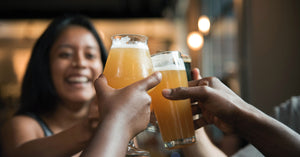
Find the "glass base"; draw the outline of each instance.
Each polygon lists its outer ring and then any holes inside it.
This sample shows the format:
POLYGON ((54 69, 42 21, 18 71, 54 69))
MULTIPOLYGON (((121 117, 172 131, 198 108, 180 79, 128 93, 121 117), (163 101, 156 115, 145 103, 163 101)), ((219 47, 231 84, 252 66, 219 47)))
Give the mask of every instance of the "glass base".
POLYGON ((193 137, 191 137, 183 139, 179 139, 172 141, 166 142, 164 143, 164 147, 168 149, 176 149, 184 147, 184 146, 192 144, 196 142, 196 139, 194 135, 193 137))
POLYGON ((126 157, 134 156, 137 157, 150 157, 150 153, 147 151, 137 148, 133 147, 128 145, 128 149, 126 155, 126 157))

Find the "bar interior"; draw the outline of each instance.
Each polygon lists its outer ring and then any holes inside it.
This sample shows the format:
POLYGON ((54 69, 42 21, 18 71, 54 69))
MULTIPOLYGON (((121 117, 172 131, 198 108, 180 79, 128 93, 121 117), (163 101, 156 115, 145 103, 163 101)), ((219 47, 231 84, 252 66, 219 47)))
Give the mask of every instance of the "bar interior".
MULTIPOLYGON (((275 111, 275 107, 285 102, 294 96, 300 96, 300 48, 299 44, 300 30, 300 3, 296 0, 266 0, 262 1, 242 0, 102 0, 75 0, 71 1, 53 0, 26 0, 10 0, 0 2, 0 127, 13 116, 20 104, 21 84, 34 44, 47 27, 53 18, 65 14, 81 14, 89 17, 103 41, 105 47, 108 53, 111 46, 111 36, 117 34, 140 34, 148 37, 148 46, 151 55, 161 51, 180 51, 189 69, 198 68, 202 77, 209 77, 213 76, 218 78, 233 91, 244 100, 273 118, 275 111)), ((209 125, 204 128, 212 143, 227 155, 231 156, 249 144, 247 140, 233 133, 224 133, 214 125, 209 125)), ((155 130, 142 131, 136 138, 139 147, 150 152, 152 157, 181 157, 186 156, 181 149, 168 150, 164 148, 160 133, 155 130)), ((291 122, 298 126, 300 120, 291 122)))

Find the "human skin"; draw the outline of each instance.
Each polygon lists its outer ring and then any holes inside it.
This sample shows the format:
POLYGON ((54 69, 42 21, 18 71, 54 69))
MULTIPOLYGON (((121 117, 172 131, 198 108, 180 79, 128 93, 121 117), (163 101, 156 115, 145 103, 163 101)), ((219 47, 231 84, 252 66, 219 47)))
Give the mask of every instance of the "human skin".
POLYGON ((99 106, 100 122, 98 127, 91 141, 88 146, 84 151, 81 156, 86 157, 100 157, 104 156, 115 157, 126 156, 127 147, 129 140, 137 134, 146 128, 149 122, 150 118, 150 109, 151 97, 146 92, 158 84, 161 80, 161 75, 158 71, 150 76, 142 80, 132 84, 124 88, 118 89, 111 88, 107 83, 105 76, 101 75, 95 82, 95 86, 97 93, 97 98, 103 100, 98 102, 99 106))
POLYGON ((183 99, 190 98, 194 101, 198 101, 197 110, 201 111, 202 117, 195 121, 195 127, 200 128, 209 124, 214 124, 225 132, 231 132, 233 131, 242 137, 246 139, 258 149, 266 156, 298 156, 300 153, 300 135, 295 132, 283 124, 267 115, 251 105, 247 103, 227 87, 218 79, 213 77, 212 77, 195 80, 190 82, 190 87, 182 87, 174 89, 166 89, 162 92, 165 97, 169 99, 183 99))

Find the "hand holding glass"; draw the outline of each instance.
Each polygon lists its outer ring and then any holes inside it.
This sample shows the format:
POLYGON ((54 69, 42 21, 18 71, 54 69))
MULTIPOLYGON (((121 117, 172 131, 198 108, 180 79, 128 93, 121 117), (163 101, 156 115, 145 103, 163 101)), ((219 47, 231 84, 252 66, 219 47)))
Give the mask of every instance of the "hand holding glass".
MULTIPOLYGON (((153 73, 153 67, 151 61, 149 50, 147 43, 147 37, 142 35, 126 34, 116 35, 112 36, 112 45, 108 57, 105 67, 104 72, 103 72, 107 79, 109 85, 114 88, 122 88, 142 79, 148 76, 153 73)), ((128 147, 127 155, 140 156, 149 156, 149 152, 135 148, 132 141, 131 141, 128 147)))
POLYGON ((196 142, 191 108, 191 104, 189 99, 181 100, 168 100, 162 96, 162 90, 168 88, 187 87, 188 83, 184 63, 181 57, 180 52, 176 51, 164 51, 151 56, 153 66, 155 71, 160 71, 162 74, 162 79, 160 84, 153 89, 150 93, 152 97, 152 103, 155 115, 156 116, 165 147, 171 149, 179 148, 185 145, 194 143, 196 142))

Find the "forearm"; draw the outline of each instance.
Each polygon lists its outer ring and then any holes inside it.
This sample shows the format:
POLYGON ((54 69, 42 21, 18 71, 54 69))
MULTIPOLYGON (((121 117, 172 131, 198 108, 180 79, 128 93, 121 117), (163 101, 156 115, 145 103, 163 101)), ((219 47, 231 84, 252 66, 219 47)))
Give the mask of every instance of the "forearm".
POLYGON ((79 123, 72 127, 66 130, 52 136, 48 137, 40 138, 36 138, 20 144, 15 146, 6 146, 6 147, 3 151, 6 155, 7 156, 13 156, 15 157, 20 156, 24 157, 25 156, 32 156, 51 157, 55 156, 59 157, 66 156, 70 156, 75 154, 79 152, 83 149, 90 138, 91 135, 88 133, 86 131, 83 124, 84 122, 80 123, 79 123))
POLYGON ((128 132, 128 129, 126 129, 126 124, 124 124, 119 121, 117 121, 113 118, 105 118, 99 125, 94 135, 94 136, 88 145, 88 146, 81 155, 83 157, 95 157, 99 156, 100 157, 104 156, 117 157, 126 156, 127 146, 130 139, 130 136, 128 132))
POLYGON ((75 154, 79 152, 82 148, 82 143, 78 143, 78 142, 79 141, 75 140, 76 136, 73 136, 73 140, 72 141, 71 136, 69 137, 64 136, 66 135, 60 134, 62 135, 57 135, 40 139, 37 139, 23 144, 16 148, 16 149, 13 156, 32 156, 51 157, 55 156, 59 157, 70 156, 75 154))
POLYGON ((226 155, 218 148, 211 142, 205 131, 203 127, 196 131, 196 136, 197 142, 194 144, 190 146, 188 146, 182 149, 185 156, 192 157, 210 157, 214 156, 221 157, 225 157, 226 155))
POLYGON ((239 134, 245 138, 257 148, 266 156, 298 156, 300 153, 300 135, 295 132, 278 121, 274 119, 253 107, 249 107, 252 109, 240 113, 237 119, 236 128, 239 134))

